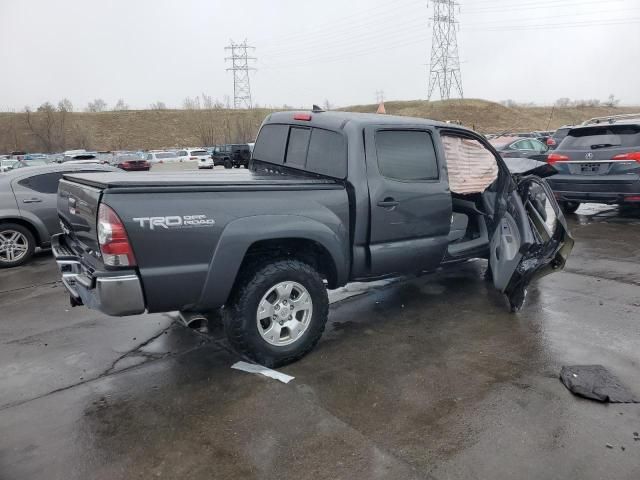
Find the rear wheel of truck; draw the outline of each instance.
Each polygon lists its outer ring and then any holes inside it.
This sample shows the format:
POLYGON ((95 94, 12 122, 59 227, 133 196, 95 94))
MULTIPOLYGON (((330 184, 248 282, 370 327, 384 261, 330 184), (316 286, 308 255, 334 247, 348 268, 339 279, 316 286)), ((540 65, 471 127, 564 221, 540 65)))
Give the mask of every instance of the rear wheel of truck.
POLYGON ((231 169, 233 165, 232 166, 232 162, 228 159, 227 158, 224 162, 224 165, 225 169, 231 169))
POLYGON ((257 268, 242 274, 237 292, 223 311, 223 319, 227 338, 234 348, 262 365, 269 367, 279 367, 298 360, 308 353, 318 342, 324 330, 328 315, 328 294, 322 278, 315 269, 303 262, 296 260, 283 259, 257 268))
POLYGON ((10 223, 0 224, 0 268, 6 268, 15 267, 23 264, 33 255, 35 248, 35 240, 33 235, 28 229, 21 225, 10 223))

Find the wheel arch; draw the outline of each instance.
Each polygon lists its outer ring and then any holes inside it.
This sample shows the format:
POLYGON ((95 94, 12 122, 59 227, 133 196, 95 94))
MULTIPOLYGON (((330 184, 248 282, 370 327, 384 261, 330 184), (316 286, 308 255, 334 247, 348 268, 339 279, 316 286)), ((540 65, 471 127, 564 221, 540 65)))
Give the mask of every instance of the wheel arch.
POLYGON ((41 231, 39 231, 38 227, 28 220, 23 217, 15 216, 4 216, 0 218, 0 226, 6 224, 16 224, 22 226, 30 231, 34 238, 36 243, 36 246, 40 246, 49 241, 42 241, 43 236, 41 231))
POLYGON ((214 252, 199 303, 206 309, 218 308, 226 303, 237 284, 239 275, 242 269, 259 262, 264 258, 297 258, 308 263, 326 278, 330 289, 343 285, 347 282, 349 259, 344 247, 349 245, 346 233, 343 239, 327 226, 310 218, 292 215, 267 215, 263 216, 246 217, 230 223, 223 232, 214 252))

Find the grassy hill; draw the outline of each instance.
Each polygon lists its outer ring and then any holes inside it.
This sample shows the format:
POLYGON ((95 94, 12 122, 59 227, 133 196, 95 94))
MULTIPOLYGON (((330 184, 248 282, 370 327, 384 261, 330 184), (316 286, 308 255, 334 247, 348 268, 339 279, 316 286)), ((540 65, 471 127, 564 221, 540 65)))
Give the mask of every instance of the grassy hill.
MULTIPOLYGON (((34 113, 29 116, 25 113, 0 113, 0 153, 15 150, 38 151, 60 151, 65 149, 82 148, 101 150, 130 149, 151 149, 249 141, 254 138, 261 122, 271 110, 262 109, 239 111, 223 110, 154 110, 89 113, 34 113)), ((558 108, 544 107, 507 107, 497 103, 482 100, 466 99, 433 102, 419 101, 393 101, 384 103, 388 114, 419 117, 445 121, 450 120, 460 121, 465 125, 484 133, 508 130, 542 130, 580 122, 591 117, 638 111, 640 108, 576 107, 558 108)), ((375 112, 378 105, 356 105, 343 110, 362 112, 375 112)))

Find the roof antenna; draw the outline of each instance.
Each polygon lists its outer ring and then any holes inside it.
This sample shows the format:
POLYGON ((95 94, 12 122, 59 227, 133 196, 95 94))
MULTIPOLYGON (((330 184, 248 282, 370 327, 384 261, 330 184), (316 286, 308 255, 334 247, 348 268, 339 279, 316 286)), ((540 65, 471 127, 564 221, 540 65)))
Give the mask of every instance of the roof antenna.
POLYGON ((315 104, 313 104, 312 111, 313 113, 317 113, 326 112, 321 107, 315 104))

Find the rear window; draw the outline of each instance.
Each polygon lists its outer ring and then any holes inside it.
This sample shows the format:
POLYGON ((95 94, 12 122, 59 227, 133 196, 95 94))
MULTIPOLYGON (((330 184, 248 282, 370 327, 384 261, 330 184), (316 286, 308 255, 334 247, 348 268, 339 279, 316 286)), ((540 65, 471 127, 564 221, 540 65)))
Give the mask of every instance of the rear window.
POLYGON ((195 150, 191 152, 192 157, 193 156, 199 156, 208 155, 208 152, 204 150, 195 150))
POLYGON ((310 172, 342 179, 347 176, 347 154, 346 141, 343 135, 331 131, 315 128, 272 124, 264 126, 261 130, 253 151, 253 159, 278 164, 285 164, 294 168, 300 168, 310 172))
POLYGON ((640 126, 634 125, 610 125, 603 126, 579 128, 570 130, 569 133, 560 144, 559 149, 568 149, 572 150, 589 149, 614 148, 635 147, 640 146, 640 126))
POLYGON ((560 140, 566 137, 566 136, 570 130, 570 128, 563 128, 559 129, 552 135, 554 139, 559 140, 560 140))
POLYGON ((175 158, 178 156, 174 153, 169 152, 165 153, 156 153, 155 156, 158 159, 162 159, 175 158))
POLYGON ((286 156, 286 164, 296 166, 305 167, 306 164, 307 150, 311 133, 311 129, 305 128, 292 127, 290 130, 288 145, 286 156))
POLYGON ((275 164, 282 164, 284 161, 284 157, 287 143, 287 139, 289 127, 286 125, 270 124, 262 127, 255 145, 253 156, 254 159, 275 164))
POLYGON ((375 140, 380 172, 384 177, 398 180, 407 181, 433 180, 438 178, 438 169, 434 145, 430 134, 423 131, 389 131, 377 131, 375 140))

